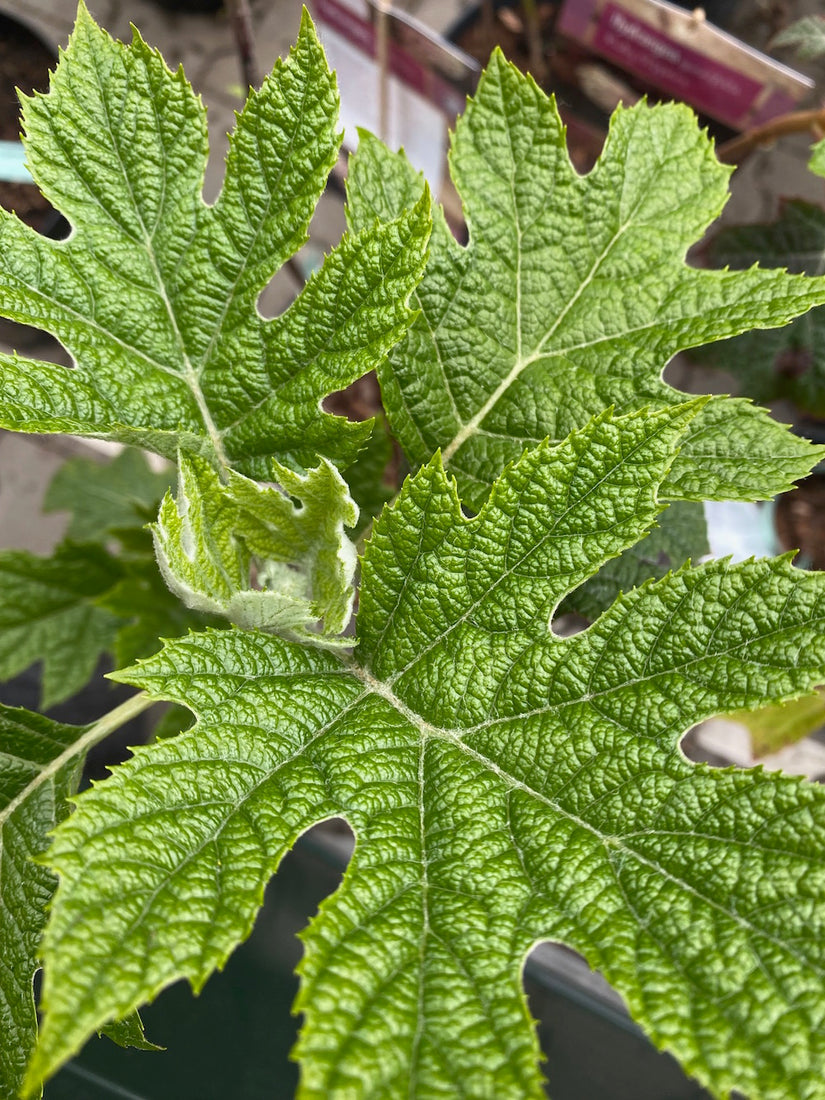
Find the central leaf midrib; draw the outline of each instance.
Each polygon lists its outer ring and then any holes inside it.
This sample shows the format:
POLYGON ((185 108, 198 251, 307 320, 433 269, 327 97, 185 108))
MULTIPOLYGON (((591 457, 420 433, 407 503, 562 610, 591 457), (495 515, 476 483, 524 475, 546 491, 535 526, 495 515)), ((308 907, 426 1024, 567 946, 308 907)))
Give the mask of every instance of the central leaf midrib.
MULTIPOLYGON (((590 269, 584 278, 580 280, 578 286, 532 352, 525 357, 522 352, 521 279, 521 248, 517 248, 515 298, 517 347, 512 367, 493 392, 443 449, 443 461, 446 467, 452 457, 483 422, 501 398, 530 364, 543 356, 545 347, 562 326, 565 319, 596 277, 601 266, 608 257, 616 244, 631 225, 635 214, 642 201, 641 194, 636 205, 625 222, 620 223, 601 253, 595 257, 590 269)), ((513 219, 520 242, 521 237, 518 214, 519 210, 514 190, 513 219)))
POLYGON ((753 924, 737 911, 727 909, 720 903, 704 894, 697 888, 626 843, 624 837, 599 831, 595 826, 528 784, 512 775, 488 756, 469 746, 463 738, 470 731, 461 729, 449 729, 432 725, 394 694, 390 685, 371 676, 368 671, 352 663, 349 669, 371 690, 387 701, 420 733, 423 744, 432 739, 438 739, 450 744, 494 774, 509 789, 518 790, 546 806, 552 812, 589 833, 605 850, 605 858, 615 873, 616 868, 610 856, 611 848, 625 852, 640 863, 713 909, 723 914, 726 919, 792 956, 819 976, 825 977, 825 968, 817 966, 809 959, 797 956, 789 945, 777 937, 753 924))
MULTIPOLYGON (((210 412, 200 385, 200 379, 190 360, 154 250, 154 231, 150 232, 132 187, 109 116, 109 104, 98 67, 93 66, 111 146, 116 156, 120 172, 143 236, 143 246, 150 264, 159 296, 165 307, 174 338, 177 343, 184 372, 183 377, 193 395, 207 435, 220 465, 225 468, 228 464, 219 433, 210 412)), ((158 139, 166 162, 165 148, 158 134, 158 139)))

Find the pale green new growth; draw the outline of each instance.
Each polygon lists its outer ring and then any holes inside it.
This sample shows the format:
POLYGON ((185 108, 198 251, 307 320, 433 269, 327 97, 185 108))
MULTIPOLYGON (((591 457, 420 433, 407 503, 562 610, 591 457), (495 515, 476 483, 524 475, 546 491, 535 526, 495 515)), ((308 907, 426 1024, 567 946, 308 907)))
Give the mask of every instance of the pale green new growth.
POLYGON ((264 486, 230 470, 225 484, 204 460, 180 456, 177 497, 165 496, 153 531, 158 563, 170 589, 190 608, 222 615, 239 626, 275 632, 291 637, 307 635, 320 642, 316 627, 321 620, 321 633, 329 643, 345 628, 352 612, 356 551, 343 529, 357 523, 358 511, 337 468, 325 461, 302 476, 274 462, 271 476, 284 490, 264 486))
POLYGON ((796 21, 782 30, 771 40, 771 47, 792 48, 800 59, 807 60, 815 59, 825 54, 825 18, 819 15, 810 15, 796 21))
POLYGON ((24 101, 27 159, 38 185, 76 230, 64 243, 42 238, 5 211, 0 211, 0 308, 5 316, 52 331, 77 360, 74 369, 0 355, 0 425, 22 431, 69 432, 142 445, 174 459, 179 450, 267 478, 271 455, 290 465, 315 465, 318 452, 343 465, 352 461, 371 429, 318 411, 322 398, 368 371, 404 331, 411 317, 405 303, 421 272, 429 231, 429 198, 394 221, 343 240, 286 313, 268 322, 256 310, 258 296, 273 274, 305 242, 307 226, 338 151, 337 92, 308 15, 288 62, 279 61, 259 92, 252 93, 233 133, 223 189, 215 205, 207 206, 200 196, 207 150, 205 110, 180 71, 173 75, 137 34, 127 50, 99 30, 81 3, 76 29, 52 79, 50 93, 24 101))
MULTIPOLYGON (((590 175, 579 177, 570 163, 556 104, 496 52, 453 136, 451 168, 469 226, 469 246, 458 246, 436 207, 430 259, 414 300, 422 313, 379 371, 389 422, 413 464, 424 463, 439 446, 465 500, 476 508, 505 464, 545 437, 560 439, 605 406, 627 411, 644 406, 664 407, 686 399, 660 378, 674 353, 752 328, 781 325, 825 299, 825 280, 800 279, 780 271, 714 272, 688 268, 683 258, 725 204, 729 169, 720 165, 691 111, 681 104, 616 110, 602 157, 590 175)), ((762 499, 774 495, 811 470, 818 453, 746 401, 715 398, 696 420, 662 492, 669 499, 762 499)), ((350 224, 356 228, 396 214, 420 196, 423 184, 405 160, 365 134, 352 160, 348 182, 350 224)))
POLYGON ((825 1097, 822 1038, 825 793, 801 780, 690 765, 678 750, 679 737, 698 717, 806 692, 823 675, 825 583, 782 560, 686 569, 623 597, 586 632, 561 640, 547 627, 561 598, 649 527, 660 509, 656 493, 697 405, 613 420, 604 414, 557 448, 542 445, 505 472, 476 519, 467 520, 437 458, 419 472, 377 524, 364 567, 356 662, 247 631, 192 634, 120 677, 191 708, 199 719, 194 729, 144 750, 78 801, 76 812, 59 830, 50 857, 62 877, 46 939, 45 1027, 31 1079, 53 1070, 106 1018, 121 1016, 182 975, 198 988, 250 929, 266 883, 297 835, 316 821, 341 814, 354 828, 358 844, 344 883, 306 933, 299 1005, 307 1017, 300 1045, 303 1098, 467 1095, 514 1100, 543 1096, 535 1042, 519 983, 524 957, 536 940, 550 937, 571 944, 608 976, 657 1043, 669 1047, 719 1097, 734 1087, 763 1100, 825 1097))

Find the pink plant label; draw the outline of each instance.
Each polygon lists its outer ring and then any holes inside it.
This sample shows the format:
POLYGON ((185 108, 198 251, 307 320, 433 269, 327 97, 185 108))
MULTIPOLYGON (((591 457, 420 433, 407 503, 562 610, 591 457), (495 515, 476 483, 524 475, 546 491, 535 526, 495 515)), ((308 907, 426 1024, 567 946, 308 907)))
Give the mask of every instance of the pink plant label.
POLYGON ((714 117, 735 122, 749 111, 763 85, 679 43, 613 4, 607 4, 596 29, 593 46, 599 52, 618 61, 622 66, 682 99, 692 103, 697 109, 714 117))
POLYGON ((687 103, 695 109, 739 130, 755 125, 789 109, 810 89, 810 80, 777 63, 695 16, 661 0, 566 0, 556 27, 561 33, 581 41, 592 50, 654 86, 687 103))

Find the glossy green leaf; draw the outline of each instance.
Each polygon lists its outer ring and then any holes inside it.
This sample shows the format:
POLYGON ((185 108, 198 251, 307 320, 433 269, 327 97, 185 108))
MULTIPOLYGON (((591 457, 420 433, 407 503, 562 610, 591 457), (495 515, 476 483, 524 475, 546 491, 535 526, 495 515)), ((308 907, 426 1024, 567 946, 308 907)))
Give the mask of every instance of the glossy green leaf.
POLYGON ((320 400, 370 369, 403 333, 412 316, 405 303, 420 274, 429 234, 429 199, 392 222, 344 239, 285 314, 266 321, 257 310, 258 296, 274 273, 306 241, 307 227, 339 148, 336 87, 308 16, 304 16, 297 46, 250 97, 233 133, 223 189, 213 206, 200 197, 207 152, 205 109, 180 70, 173 74, 136 32, 129 47, 109 39, 80 4, 75 31, 51 81, 50 92, 24 100, 27 159, 37 184, 75 229, 66 241, 42 238, 5 211, 0 221, 0 313, 54 333, 76 360, 74 369, 10 356, 0 356, 0 425, 22 431, 63 432, 120 440, 175 458, 179 450, 267 477, 271 455, 293 466, 315 464, 318 452, 345 466, 354 459, 371 428, 321 412, 320 400))
POLYGON ((316 637, 319 624, 324 635, 338 636, 348 623, 353 605, 356 551, 344 530, 357 523, 358 510, 335 466, 326 462, 302 475, 273 463, 272 476, 281 488, 263 486, 235 472, 229 472, 224 483, 206 461, 180 456, 177 497, 166 494, 153 530, 158 563, 170 588, 191 609, 223 615, 238 625, 296 636, 308 633, 316 637))
MULTIPOLYGON (((597 411, 614 405, 621 413, 647 405, 662 408, 686 398, 661 380, 662 370, 675 353, 750 329, 779 326, 825 300, 825 280, 805 279, 778 271, 712 272, 686 266, 685 253, 723 208, 730 170, 718 164, 709 140, 685 105, 620 109, 613 116, 605 149, 594 171, 581 178, 572 167, 555 103, 497 52, 457 125, 452 143, 451 172, 464 206, 471 243, 459 247, 436 209, 430 259, 415 300, 421 314, 378 372, 391 425, 413 464, 425 463, 438 447, 467 504, 479 507, 496 475, 527 446, 546 438, 561 439, 597 411)), ((765 499, 809 472, 818 454, 747 402, 718 397, 697 417, 663 490, 670 499, 765 499)), ((420 195, 423 184, 405 160, 365 134, 352 160, 348 182, 350 222, 354 229, 397 213, 420 195)))
POLYGON ((649 529, 661 507, 658 490, 701 403, 615 419, 604 413, 557 447, 543 443, 505 471, 477 516, 468 520, 438 458, 420 470, 376 524, 364 563, 358 646, 352 659, 249 631, 192 634, 120 677, 191 709, 199 720, 191 730, 143 750, 78 801, 76 812, 58 831, 49 859, 61 877, 46 938, 45 1025, 30 1084, 59 1066, 107 1017, 123 1015, 183 975, 198 989, 251 927, 267 881, 296 837, 316 821, 342 815, 355 830, 356 851, 343 883, 306 932, 299 1007, 306 1017, 299 1048, 302 1097, 439 1096, 542 1097, 536 1042, 520 983, 525 955, 542 938, 567 942, 609 978, 657 1044, 669 1048, 720 1098, 734 1089, 759 1100, 825 1097, 823 934, 825 927, 825 791, 801 780, 690 764, 677 748, 682 733, 703 716, 795 697, 825 675, 825 581, 780 559, 684 569, 621 597, 587 631, 562 639, 551 630, 555 608, 570 592, 649 529))

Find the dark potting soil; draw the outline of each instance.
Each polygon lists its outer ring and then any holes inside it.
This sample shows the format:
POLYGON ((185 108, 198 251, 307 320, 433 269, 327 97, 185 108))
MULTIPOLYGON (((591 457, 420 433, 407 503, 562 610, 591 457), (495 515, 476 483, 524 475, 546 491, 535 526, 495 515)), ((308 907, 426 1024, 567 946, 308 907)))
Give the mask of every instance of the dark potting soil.
MULTIPOLYGON (((20 137, 20 104, 16 89, 26 94, 47 89, 50 69, 56 64, 56 56, 38 37, 19 23, 4 16, 0 16, 0 140, 13 141, 20 137)), ((54 217, 53 208, 33 184, 0 182, 0 203, 5 209, 15 211, 20 218, 41 232, 54 217)))

